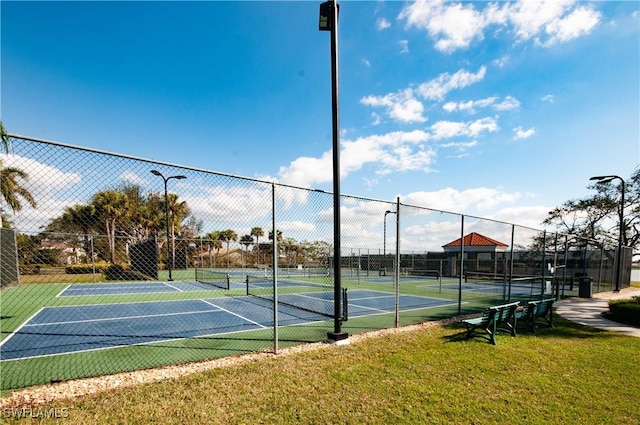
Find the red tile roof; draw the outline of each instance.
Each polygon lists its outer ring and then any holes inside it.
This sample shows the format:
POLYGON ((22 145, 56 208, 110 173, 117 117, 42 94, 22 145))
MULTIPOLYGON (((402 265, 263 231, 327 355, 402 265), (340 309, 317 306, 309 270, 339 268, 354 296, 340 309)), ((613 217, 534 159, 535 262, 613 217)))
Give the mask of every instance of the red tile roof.
MULTIPOLYGON (((464 246, 478 246, 497 247, 495 246, 503 247, 507 247, 508 245, 493 239, 485 236, 478 233, 472 232, 464 237, 464 246)), ((461 238, 459 238, 443 246, 443 248, 450 247, 461 246, 461 238)))

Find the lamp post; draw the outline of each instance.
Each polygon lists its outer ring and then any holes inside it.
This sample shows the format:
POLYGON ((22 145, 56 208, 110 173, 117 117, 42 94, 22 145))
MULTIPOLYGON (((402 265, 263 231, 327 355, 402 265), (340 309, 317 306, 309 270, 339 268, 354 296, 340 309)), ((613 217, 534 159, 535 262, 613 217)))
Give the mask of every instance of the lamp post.
POLYGON ((320 4, 319 17, 319 31, 329 31, 331 36, 331 76, 332 98, 332 142, 333 164, 333 194, 334 238, 334 332, 328 333, 328 338, 335 342, 348 339, 348 334, 341 331, 341 321, 340 316, 342 292, 341 285, 341 270, 340 266, 341 252, 340 236, 341 231, 340 214, 340 198, 339 125, 338 80, 338 24, 339 6, 336 0, 330 0, 320 4))
POLYGON ((163 174, 156 170, 151 170, 151 173, 162 178, 164 183, 165 212, 166 229, 167 239, 167 266, 169 274, 168 280, 172 282, 172 265, 171 252, 169 244, 169 234, 170 230, 169 221, 169 212, 168 199, 167 184, 170 179, 186 179, 186 176, 182 175, 177 175, 166 177, 163 174))
POLYGON ((396 212, 395 211, 387 210, 384 214, 384 229, 383 248, 383 259, 385 258, 386 254, 386 216, 389 214, 396 214, 396 212))
POLYGON ((623 235, 625 230, 624 225, 624 214, 625 192, 625 183, 624 179, 616 175, 606 175, 604 176, 595 176, 590 178, 591 181, 596 181, 596 183, 606 184, 616 179, 620 180, 621 186, 621 199, 619 209, 619 220, 618 253, 618 257, 616 282, 614 291, 619 292, 621 288, 622 272, 622 251, 623 235))

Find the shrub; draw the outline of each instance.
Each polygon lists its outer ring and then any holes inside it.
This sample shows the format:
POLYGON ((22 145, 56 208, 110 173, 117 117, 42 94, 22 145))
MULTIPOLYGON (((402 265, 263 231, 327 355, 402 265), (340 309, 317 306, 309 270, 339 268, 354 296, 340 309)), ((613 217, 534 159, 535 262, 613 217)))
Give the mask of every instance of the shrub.
POLYGON ((150 280, 150 278, 139 272, 132 270, 130 270, 128 265, 119 265, 110 265, 104 269, 105 280, 111 281, 116 280, 125 281, 146 280, 150 280))
POLYGON ((640 326, 640 296, 635 296, 634 298, 628 299, 613 300, 609 301, 609 309, 613 320, 635 326, 640 326))
POLYGON ((88 264, 77 264, 73 265, 69 265, 65 267, 65 272, 68 274, 90 274, 94 272, 94 271, 99 272, 103 271, 104 266, 88 264))

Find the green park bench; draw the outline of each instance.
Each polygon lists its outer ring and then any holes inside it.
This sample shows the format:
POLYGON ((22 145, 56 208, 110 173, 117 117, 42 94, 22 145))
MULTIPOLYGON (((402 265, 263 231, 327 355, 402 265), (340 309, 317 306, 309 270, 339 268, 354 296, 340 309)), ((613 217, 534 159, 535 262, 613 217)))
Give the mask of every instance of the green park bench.
POLYGON ((500 331, 508 332, 512 336, 516 336, 516 312, 519 306, 519 302, 513 302, 511 303, 489 307, 483 311, 483 314, 479 317, 468 319, 462 321, 466 326, 466 337, 470 338, 476 335, 476 331, 480 331, 480 335, 485 338, 494 345, 497 344, 495 338, 496 333, 500 331))
POLYGON ((553 328, 553 313, 552 309, 555 299, 551 298, 546 299, 530 301, 525 304, 523 309, 517 313, 517 318, 518 322, 523 324, 534 333, 536 332, 536 327, 553 328))

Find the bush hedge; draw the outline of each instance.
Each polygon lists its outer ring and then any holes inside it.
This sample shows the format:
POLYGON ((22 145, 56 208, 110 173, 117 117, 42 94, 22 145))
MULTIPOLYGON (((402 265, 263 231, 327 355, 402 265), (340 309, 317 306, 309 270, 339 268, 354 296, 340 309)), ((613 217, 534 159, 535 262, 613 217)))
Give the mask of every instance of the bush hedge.
POLYGON ((69 265, 65 267, 65 272, 68 274, 90 274, 94 272, 103 272, 109 265, 102 263, 98 264, 79 264, 69 265))
POLYGON ((635 326, 640 326, 640 296, 635 296, 630 299, 610 300, 609 305, 610 314, 612 319, 619 322, 635 326))
POLYGON ((136 280, 149 280, 149 278, 145 276, 138 272, 128 269, 128 266, 116 265, 109 265, 104 271, 105 279, 109 281, 117 280, 121 281, 123 280, 127 281, 136 280))

